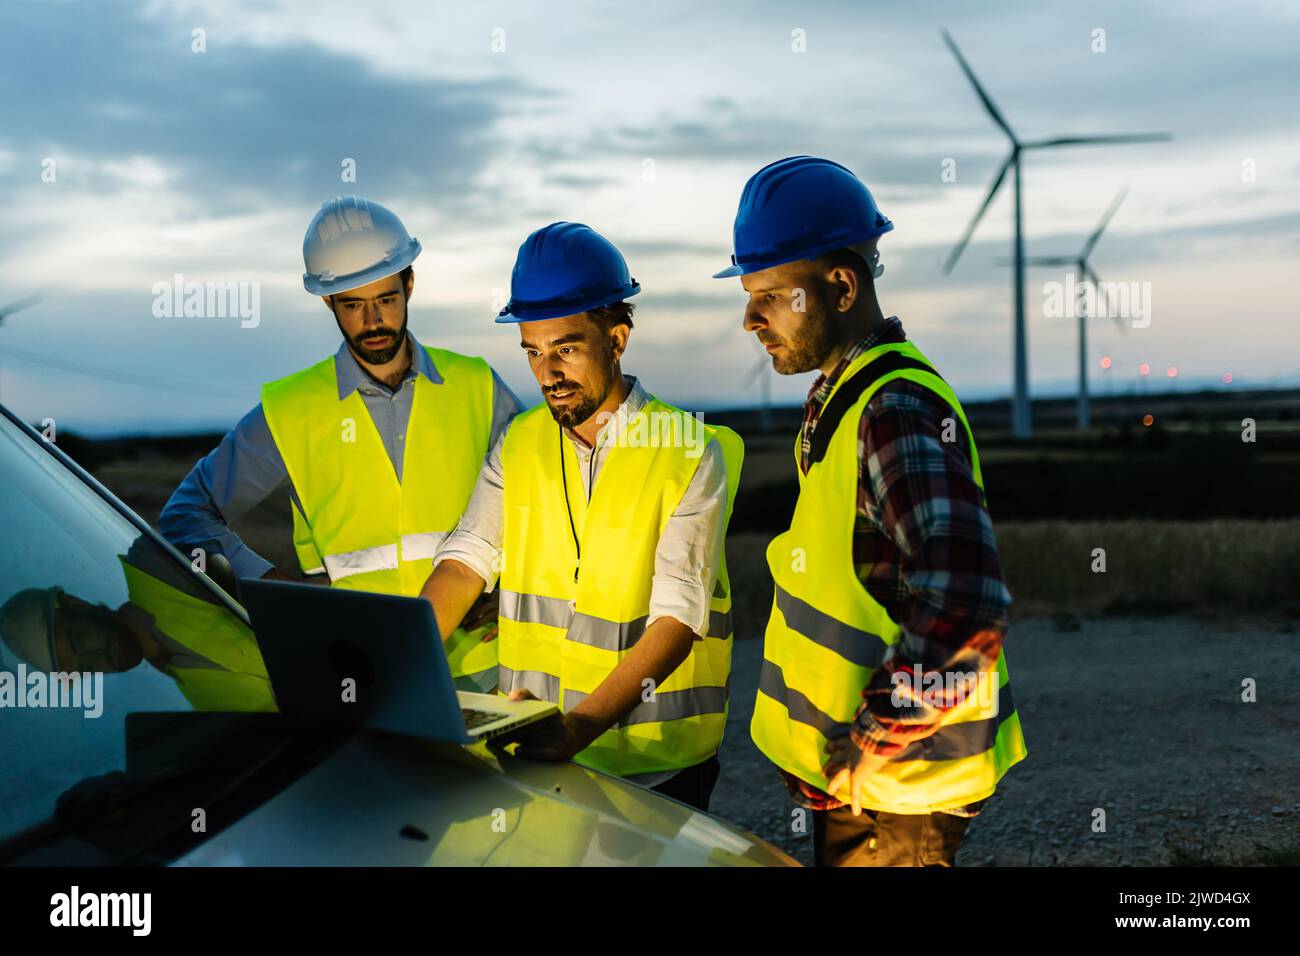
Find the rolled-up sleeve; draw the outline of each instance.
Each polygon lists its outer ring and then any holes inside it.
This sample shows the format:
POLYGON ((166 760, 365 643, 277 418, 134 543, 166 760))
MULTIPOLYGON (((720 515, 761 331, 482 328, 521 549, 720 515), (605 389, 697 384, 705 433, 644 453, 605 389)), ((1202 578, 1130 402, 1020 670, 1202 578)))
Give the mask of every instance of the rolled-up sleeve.
POLYGON ((434 566, 448 559, 453 559, 467 566, 485 581, 484 593, 494 589, 500 571, 503 535, 504 481, 501 460, 503 434, 494 443, 479 474, 469 503, 457 526, 443 542, 434 559, 434 566))
POLYGON ((158 519, 159 532, 179 550, 187 554, 196 547, 221 554, 227 559, 238 577, 260 577, 274 565, 248 547, 229 526, 285 485, 293 498, 286 468, 259 403, 226 435, 215 449, 197 462, 168 500, 158 519))
POLYGON ((648 625, 660 617, 673 617, 702 637, 707 636, 710 618, 710 600, 724 548, 727 489, 726 464, 717 441, 707 445, 695 473, 680 502, 666 523, 657 546, 650 599, 648 625))

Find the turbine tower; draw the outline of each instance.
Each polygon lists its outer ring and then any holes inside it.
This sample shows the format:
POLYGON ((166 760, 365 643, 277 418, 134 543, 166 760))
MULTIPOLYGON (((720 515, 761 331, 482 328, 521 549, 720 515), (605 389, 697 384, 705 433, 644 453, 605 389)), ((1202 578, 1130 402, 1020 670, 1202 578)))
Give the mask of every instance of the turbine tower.
MULTIPOLYGON (((1078 323, 1078 393, 1076 407, 1076 426, 1081 430, 1090 427, 1090 413, 1087 371, 1086 307, 1085 288, 1081 283, 1086 279, 1092 282, 1095 291, 1094 305, 1105 302, 1101 313, 1114 319, 1122 332, 1128 331, 1119 317, 1110 314, 1108 298, 1104 296, 1099 278, 1089 262, 1088 258, 1102 234, 1128 193, 1128 187, 1122 187, 1077 256, 1031 256, 1024 259, 1027 266, 1074 267, 1078 292, 1075 304, 1075 313, 1078 323)), ((999 264, 1010 265, 1012 260, 1000 259, 999 264)))
POLYGON ((1024 262, 1022 213, 1021 158, 1024 151, 1064 146, 1133 143, 1167 141, 1173 138, 1168 133, 1091 136, 1070 136, 1023 142, 1018 138, 977 79, 949 33, 944 29, 942 36, 989 115, 1010 141, 1011 150, 998 171, 986 196, 944 266, 945 273, 950 273, 986 211, 993 201, 1009 170, 1013 172, 1014 197, 1013 278, 1013 297, 1015 305, 1014 338, 1014 379, 1011 426, 1013 437, 1027 440, 1032 434, 1031 410, 1028 391, 1027 348, 1024 309, 1024 262))

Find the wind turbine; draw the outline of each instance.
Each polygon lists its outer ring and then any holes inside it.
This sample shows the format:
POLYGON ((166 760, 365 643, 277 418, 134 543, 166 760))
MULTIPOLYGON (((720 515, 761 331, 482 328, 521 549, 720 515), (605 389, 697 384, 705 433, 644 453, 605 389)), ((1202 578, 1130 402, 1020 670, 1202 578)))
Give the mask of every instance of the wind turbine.
POLYGON ((1013 242, 1015 322, 1014 327, 1014 384, 1012 404, 1012 435, 1020 439, 1028 439, 1032 433, 1031 410, 1028 391, 1027 353, 1024 311, 1024 261, 1022 216, 1021 156, 1024 151, 1064 146, 1133 143, 1167 141, 1173 138, 1168 133, 1094 136, 1070 136, 1023 142, 1018 138, 973 73, 948 31, 944 30, 941 35, 990 116, 1006 135, 1011 143, 1011 150, 996 175, 987 195, 945 264, 944 271, 950 273, 986 211, 993 201, 1009 170, 1014 172, 1014 235, 1013 242))
MULTIPOLYGON (((1075 268, 1076 282, 1080 283, 1075 304, 1075 313, 1078 323, 1078 372, 1079 380, 1076 410, 1076 424, 1078 429, 1087 429, 1090 425, 1090 415, 1087 368, 1086 321, 1088 317, 1086 306, 1085 287, 1081 284, 1084 279, 1091 281, 1094 289, 1094 305, 1103 302, 1103 293, 1101 281, 1089 263, 1088 258, 1108 224, 1124 200, 1129 190, 1127 186, 1120 189, 1095 229, 1076 256, 1030 256, 1025 259, 1025 265, 1054 267, 1071 266, 1075 268)), ((1114 319, 1122 332, 1128 331, 1119 317, 1110 313, 1108 296, 1105 296, 1101 314, 1108 315, 1114 319)), ((999 264, 1010 265, 1012 260, 1000 259, 999 264)))

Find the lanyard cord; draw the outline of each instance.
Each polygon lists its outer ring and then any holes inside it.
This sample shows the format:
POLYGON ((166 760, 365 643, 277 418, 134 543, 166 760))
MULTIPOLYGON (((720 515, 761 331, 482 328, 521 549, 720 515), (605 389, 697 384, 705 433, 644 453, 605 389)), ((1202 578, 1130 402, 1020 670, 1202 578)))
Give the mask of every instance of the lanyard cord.
MULTIPOLYGON (((564 452, 565 443, 567 439, 563 426, 559 426, 560 432, 560 453, 563 489, 572 537, 574 542, 578 562, 575 566, 574 581, 577 582, 581 557, 581 548, 572 514, 567 485, 567 473, 564 452)), ((587 498, 589 503, 592 496, 592 487, 594 483, 594 473, 596 461, 596 456, 599 440, 597 446, 593 446, 588 473, 587 498)))
POLYGON ((566 439, 563 426, 558 426, 560 433, 560 441, 559 445, 562 474, 562 482, 568 518, 577 556, 574 573, 574 581, 578 582, 578 574, 581 557, 581 549, 573 518, 567 485, 567 474, 564 450, 566 439))

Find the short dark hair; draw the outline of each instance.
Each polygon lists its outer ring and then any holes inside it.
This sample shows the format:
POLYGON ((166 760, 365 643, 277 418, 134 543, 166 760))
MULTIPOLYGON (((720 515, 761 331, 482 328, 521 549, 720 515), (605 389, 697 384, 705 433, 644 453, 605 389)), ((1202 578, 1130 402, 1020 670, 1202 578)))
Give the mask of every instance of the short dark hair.
POLYGON ((633 304, 623 301, 619 301, 605 306, 587 310, 588 317, 604 331, 608 331, 613 327, 621 324, 633 327, 633 315, 635 308, 633 304))
POLYGON ((864 286, 873 278, 872 273, 865 259, 858 253, 850 248, 846 247, 814 257, 814 261, 820 266, 827 270, 839 268, 845 268, 854 272, 860 286, 864 286))

